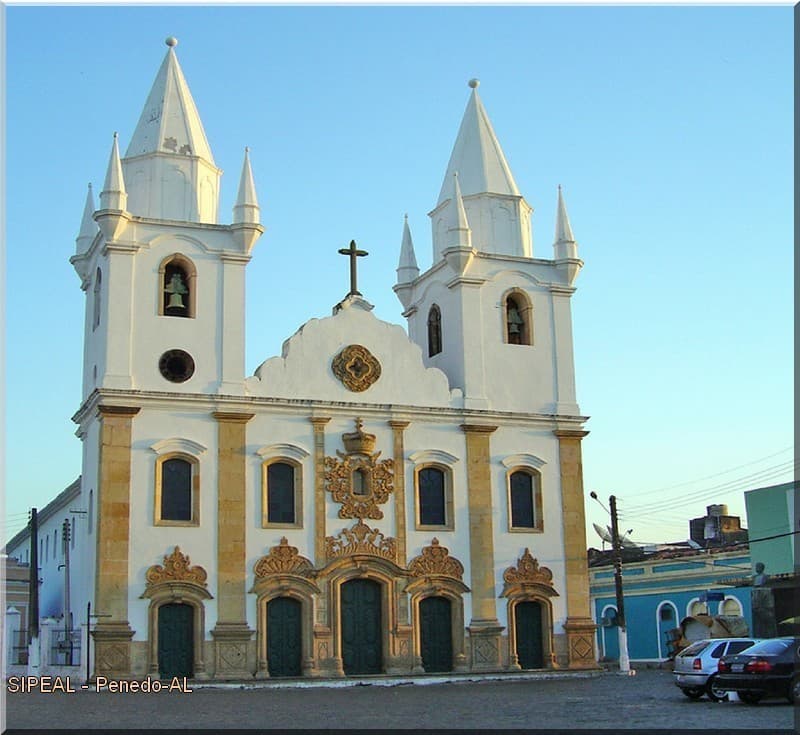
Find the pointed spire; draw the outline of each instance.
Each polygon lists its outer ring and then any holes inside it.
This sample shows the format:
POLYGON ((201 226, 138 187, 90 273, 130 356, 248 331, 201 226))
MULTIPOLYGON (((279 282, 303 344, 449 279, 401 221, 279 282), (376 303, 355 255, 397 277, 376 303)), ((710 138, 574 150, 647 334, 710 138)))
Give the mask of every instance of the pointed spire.
POLYGON ((558 188, 557 211, 555 231, 555 243, 574 243, 575 239, 572 230, 562 192, 561 184, 558 188))
POLYGON ((408 221, 408 215, 406 214, 404 220, 404 224, 401 248, 397 272, 397 284, 409 283, 419 276, 419 270, 416 259, 412 237, 408 221))
POLYGON ((178 42, 174 37, 168 37, 165 42, 169 48, 156 77, 126 152, 125 158, 151 153, 171 154, 181 156, 197 156, 214 165, 214 160, 197 109, 174 50, 178 42))
POLYGON ((89 184, 79 233, 76 239, 76 254, 82 254, 88 250, 98 230, 97 226, 93 218, 95 207, 91 182, 89 184))
POLYGON ((249 156, 249 147, 246 147, 239 187, 236 203, 233 209, 233 222, 237 224, 242 223, 259 223, 260 212, 255 187, 249 156))
POLYGON ((469 83, 472 90, 451 155, 438 200, 439 205, 449 196, 451 178, 454 172, 459 171, 463 193, 467 196, 483 193, 492 193, 519 196, 519 191, 485 109, 477 92, 479 81, 473 78, 469 83))
POLYGON ((100 195, 100 210, 126 210, 127 197, 118 146, 118 136, 115 131, 113 139, 113 144, 103 189, 100 195))
POLYGON ((450 204, 448 208, 448 247, 472 247, 471 240, 471 230, 467 219, 466 212, 464 207, 458 172, 454 172, 452 179, 452 192, 450 204))

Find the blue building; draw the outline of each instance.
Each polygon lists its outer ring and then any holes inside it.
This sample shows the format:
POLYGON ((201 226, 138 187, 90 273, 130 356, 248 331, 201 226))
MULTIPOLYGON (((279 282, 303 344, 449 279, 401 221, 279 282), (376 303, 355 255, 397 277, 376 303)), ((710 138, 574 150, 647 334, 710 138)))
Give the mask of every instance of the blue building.
MULTIPOLYGON (((687 617, 705 614, 743 617, 750 630, 751 624, 750 589, 732 586, 735 579, 750 573, 750 557, 747 545, 743 544, 734 550, 723 548, 693 549, 684 544, 676 544, 648 554, 642 548, 624 549, 622 576, 629 656, 633 663, 655 663, 667 660, 669 635, 687 617), (705 601, 708 592, 721 593, 722 600, 705 601)), ((619 660, 618 629, 614 623, 617 609, 611 553, 592 549, 589 554, 591 611, 597 624, 597 650, 600 662, 619 660)))

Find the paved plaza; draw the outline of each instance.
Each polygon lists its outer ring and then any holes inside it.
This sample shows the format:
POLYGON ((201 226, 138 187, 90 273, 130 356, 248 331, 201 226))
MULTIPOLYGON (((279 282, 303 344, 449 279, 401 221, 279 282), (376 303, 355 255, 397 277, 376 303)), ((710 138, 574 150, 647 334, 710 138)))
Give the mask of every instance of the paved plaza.
POLYGON ((711 732, 744 729, 793 732, 796 710, 784 700, 770 700, 754 707, 738 702, 689 701, 674 685, 672 674, 662 670, 641 670, 630 678, 608 673, 574 676, 517 678, 449 681, 433 678, 398 684, 386 679, 340 682, 338 686, 303 686, 299 683, 194 686, 192 692, 129 693, 123 694, 90 690, 71 693, 13 693, 7 695, 7 728, 146 728, 214 729, 333 728, 435 729, 444 728, 616 729, 629 728, 700 729, 711 732))

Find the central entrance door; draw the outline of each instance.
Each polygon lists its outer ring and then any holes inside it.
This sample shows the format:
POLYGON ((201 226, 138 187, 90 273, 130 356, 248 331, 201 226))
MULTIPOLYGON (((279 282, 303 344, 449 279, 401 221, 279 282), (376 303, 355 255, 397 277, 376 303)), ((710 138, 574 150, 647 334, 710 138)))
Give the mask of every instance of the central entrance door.
POLYGON ((268 670, 271 677, 280 677, 301 676, 302 671, 301 666, 302 649, 301 634, 301 602, 288 597, 277 597, 267 602, 267 648, 268 670))
POLYGON ((355 579, 344 583, 341 588, 341 617, 343 669, 346 675, 369 674, 379 674, 382 670, 382 626, 381 603, 381 585, 375 581, 364 579, 355 579))
POLYGON ((515 623, 516 651, 519 664, 522 669, 537 669, 544 668, 542 617, 542 608, 540 603, 531 601, 519 602, 515 607, 515 623))
POLYGON ((159 674, 161 678, 186 677, 191 678, 193 674, 193 652, 194 610, 191 605, 170 603, 162 605, 158 608, 158 654, 159 674))
POLYGON ((432 596, 424 599, 419 603, 422 665, 426 673, 452 671, 452 638, 451 601, 444 597, 432 596))

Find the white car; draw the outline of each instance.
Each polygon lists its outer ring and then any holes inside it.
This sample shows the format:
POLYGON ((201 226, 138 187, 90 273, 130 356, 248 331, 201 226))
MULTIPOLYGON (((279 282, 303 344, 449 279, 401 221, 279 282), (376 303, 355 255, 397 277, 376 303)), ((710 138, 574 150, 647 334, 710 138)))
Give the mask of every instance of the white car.
POLYGON ((711 701, 726 701, 729 694, 716 686, 718 660, 723 656, 736 654, 761 641, 757 638, 716 638, 696 641, 678 653, 675 658, 673 672, 675 676, 675 683, 689 699, 700 699, 705 693, 711 701))

